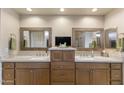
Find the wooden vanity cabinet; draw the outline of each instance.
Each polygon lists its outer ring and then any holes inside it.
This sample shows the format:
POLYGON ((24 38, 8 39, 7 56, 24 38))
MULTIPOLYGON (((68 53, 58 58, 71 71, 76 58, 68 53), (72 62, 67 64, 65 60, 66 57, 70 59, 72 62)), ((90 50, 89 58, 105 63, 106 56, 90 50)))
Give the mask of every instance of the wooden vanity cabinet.
POLYGON ((91 83, 90 70, 90 64, 88 63, 76 63, 76 84, 79 85, 89 85, 91 83))
POLYGON ((121 85, 122 83, 122 74, 123 76, 122 71, 122 64, 120 63, 111 63, 111 75, 110 73, 111 77, 111 85, 121 85))
POLYGON ((75 63, 73 62, 51 62, 51 84, 56 84, 61 85, 65 84, 63 85, 68 85, 75 84, 75 63))
POLYGON ((73 50, 52 50, 51 53, 51 62, 74 62, 75 60, 75 51, 73 50))
POLYGON ((15 84, 18 85, 48 85, 49 83, 49 63, 37 63, 33 62, 35 63, 16 63, 15 66, 15 82, 16 80, 15 84))
POLYGON ((76 84, 87 85, 105 85, 109 84, 109 77, 110 79, 109 74, 109 64, 103 63, 76 63, 76 84))
POLYGON ((105 63, 94 63, 92 64, 91 65, 91 76, 92 80, 91 78, 92 83, 90 84, 97 85, 109 85, 110 83, 110 67, 109 69, 110 65, 111 64, 105 63))
POLYGON ((73 50, 51 50, 51 84, 64 85, 62 84, 67 85, 75 84, 75 51, 73 50))
POLYGON ((58 52, 58 50, 55 50, 50 52, 51 54, 51 61, 57 62, 61 62, 62 60, 63 52, 59 50, 58 52))
POLYGON ((58 61, 60 62, 50 62, 52 63, 46 62, 3 62, 2 65, 2 84, 7 85, 46 85, 50 84, 65 85, 77 84, 78 85, 109 85, 107 84, 115 85, 119 85, 123 84, 122 75, 123 75, 122 70, 122 63, 106 63, 84 62, 64 62, 58 61))
POLYGON ((2 63, 2 69, 3 67, 2 72, 2 84, 5 85, 14 85, 15 80, 14 77, 15 76, 14 71, 14 64, 12 63, 2 63))

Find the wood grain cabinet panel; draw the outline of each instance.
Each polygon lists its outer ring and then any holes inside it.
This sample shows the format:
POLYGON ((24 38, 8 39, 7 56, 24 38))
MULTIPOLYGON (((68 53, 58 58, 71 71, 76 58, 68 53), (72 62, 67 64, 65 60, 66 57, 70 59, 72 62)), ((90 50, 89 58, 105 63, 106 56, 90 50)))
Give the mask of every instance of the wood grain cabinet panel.
POLYGON ((75 52, 73 51, 63 51, 63 61, 66 62, 74 62, 75 60, 75 52))
POLYGON ((32 79, 33 77, 32 81, 33 83, 31 84, 36 85, 48 85, 50 83, 49 80, 49 69, 35 69, 33 70, 33 74, 32 79))
POLYGON ((26 69, 31 68, 49 68, 49 63, 45 63, 43 62, 39 63, 35 62, 26 63, 24 62, 20 62, 22 63, 17 63, 15 64, 15 68, 22 68, 26 69))
POLYGON ((122 81, 113 81, 112 80, 111 85, 122 85, 122 81))
POLYGON ((57 51, 53 50, 55 51, 51 51, 51 61, 54 62, 61 62, 62 61, 63 53, 64 52, 60 51, 55 50, 57 51))
POLYGON ((27 70, 23 69, 16 69, 15 74, 15 79, 16 83, 14 84, 19 85, 31 85, 32 83, 32 75, 33 71, 31 69, 27 70))
POLYGON ((5 63, 7 62, 3 63, 3 67, 4 69, 7 68, 7 69, 14 68, 14 63, 5 63))
POLYGON ((63 82, 74 82, 74 78, 75 80, 74 75, 74 69, 72 70, 73 69, 69 70, 52 70, 52 74, 51 72, 52 76, 51 79, 52 77, 52 82, 56 81, 54 82, 60 82, 58 81, 63 82))
POLYGON ((3 69, 2 79, 2 83, 5 85, 14 85, 14 69, 3 69))
POLYGON ((86 84, 91 85, 104 85, 109 84, 109 77, 110 79, 109 74, 110 74, 109 71, 109 64, 105 64, 93 63, 76 63, 76 84, 88 85, 86 84))
POLYGON ((51 84, 60 84, 58 85, 63 84, 75 84, 75 66, 74 62, 69 63, 71 62, 51 62, 51 84))
POLYGON ((108 85, 110 83, 109 78, 110 78, 109 75, 109 70, 105 70, 98 69, 91 71, 92 77, 92 84, 95 85, 108 85))
POLYGON ((74 62, 75 60, 75 51, 71 50, 71 51, 66 50, 64 51, 58 50, 60 51, 57 50, 53 50, 55 51, 51 51, 51 61, 54 62, 74 62))
POLYGON ((79 85, 89 85, 90 83, 90 64, 88 63, 76 63, 76 84, 79 85))
POLYGON ((15 79, 16 83, 14 84, 21 85, 48 85, 49 83, 49 67, 50 69, 49 63, 16 63, 15 68, 15 79))
POLYGON ((120 74, 122 74, 121 71, 122 70, 111 70, 111 80, 120 80, 121 82, 121 79, 122 75, 120 74))
POLYGON ((122 75, 122 64, 120 63, 111 63, 111 85, 119 85, 123 84, 122 81, 123 83, 122 77, 123 73, 122 75))
POLYGON ((69 63, 71 62, 51 62, 51 69, 75 69, 74 66, 75 68, 75 63, 73 62, 69 63))
POLYGON ((121 69, 122 68, 122 64, 120 63, 112 63, 111 65, 111 69, 121 69))
POLYGON ((90 70, 88 69, 77 69, 76 72, 76 84, 79 85, 89 85, 90 83, 90 70))

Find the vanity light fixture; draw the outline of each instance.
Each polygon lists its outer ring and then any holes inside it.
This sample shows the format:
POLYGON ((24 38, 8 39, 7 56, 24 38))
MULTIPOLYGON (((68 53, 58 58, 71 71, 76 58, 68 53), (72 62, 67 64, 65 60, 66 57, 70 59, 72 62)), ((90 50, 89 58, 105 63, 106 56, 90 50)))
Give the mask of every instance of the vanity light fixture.
POLYGON ((30 8, 26 8, 27 11, 31 12, 33 10, 30 8))
POLYGON ((64 8, 60 8, 60 12, 64 12, 64 8))
POLYGON ((99 10, 97 8, 93 8, 92 11, 93 12, 95 12, 99 10))

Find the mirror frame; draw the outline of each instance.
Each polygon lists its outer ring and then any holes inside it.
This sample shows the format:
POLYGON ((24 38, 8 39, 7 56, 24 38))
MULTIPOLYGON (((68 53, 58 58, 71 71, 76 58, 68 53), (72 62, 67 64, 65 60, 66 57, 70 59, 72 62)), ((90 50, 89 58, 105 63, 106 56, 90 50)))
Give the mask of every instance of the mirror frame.
MULTIPOLYGON (((118 31, 117 31, 117 28, 107 28, 107 29, 105 29, 105 47, 106 49, 117 49, 117 48, 108 48, 108 47, 106 47, 107 36, 108 32, 116 32, 117 33, 117 40, 116 40, 116 43, 118 42, 119 36, 118 36, 118 31)), ((118 45, 116 44, 116 45, 118 45)))
POLYGON ((104 45, 105 42, 104 37, 104 28, 72 28, 72 47, 78 48, 76 49, 80 51, 86 50, 84 51, 88 51, 93 50, 98 51, 96 50, 100 51, 103 50, 105 46, 104 45), (75 37, 74 35, 76 31, 81 32, 93 32, 97 30, 98 30, 102 33, 101 37, 102 35, 102 41, 101 39, 102 43, 102 47, 100 48, 81 48, 75 47, 75 39, 74 41, 75 37))
POLYGON ((34 49, 34 51, 39 50, 43 50, 47 51, 50 46, 51 48, 52 44, 52 28, 50 27, 20 27, 20 50, 26 51, 31 50, 33 51, 34 49), (25 48, 21 45, 24 43, 22 43, 24 39, 23 38, 23 31, 34 31, 32 32, 37 31, 46 31, 44 30, 49 31, 49 39, 50 43, 49 41, 49 47, 47 48, 25 48))

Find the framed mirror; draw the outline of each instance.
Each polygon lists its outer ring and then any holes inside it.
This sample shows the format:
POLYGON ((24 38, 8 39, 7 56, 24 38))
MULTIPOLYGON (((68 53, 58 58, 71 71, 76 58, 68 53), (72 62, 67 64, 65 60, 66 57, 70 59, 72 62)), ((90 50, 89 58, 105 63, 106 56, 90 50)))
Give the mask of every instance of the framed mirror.
POLYGON ((20 49, 23 50, 37 50, 38 49, 43 50, 47 50, 47 48, 51 47, 51 36, 52 32, 51 34, 51 28, 47 27, 43 28, 30 28, 26 27, 28 28, 20 28, 20 49))
POLYGON ((108 28, 110 29, 106 29, 105 32, 105 48, 117 48, 117 44, 118 36, 117 29, 115 28, 108 28))
POLYGON ((99 49, 104 48, 104 41, 103 36, 104 38, 104 29, 102 28, 73 28, 72 31, 72 41, 73 47, 75 47, 79 49, 99 49))

